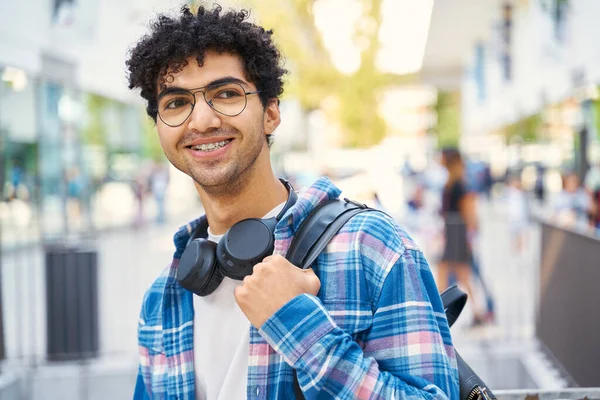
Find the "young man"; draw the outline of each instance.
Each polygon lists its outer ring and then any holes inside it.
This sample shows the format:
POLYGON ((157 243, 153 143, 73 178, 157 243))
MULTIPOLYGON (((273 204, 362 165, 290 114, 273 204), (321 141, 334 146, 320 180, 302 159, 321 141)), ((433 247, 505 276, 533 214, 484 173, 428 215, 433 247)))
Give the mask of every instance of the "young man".
POLYGON ((179 17, 160 16, 132 51, 128 62, 130 88, 140 88, 150 116, 155 120, 161 144, 171 164, 192 178, 207 214, 176 232, 174 260, 145 294, 139 325, 140 364, 135 399, 294 399, 294 370, 305 398, 365 399, 436 398, 458 398, 458 375, 449 329, 432 274, 420 250, 392 219, 377 211, 357 215, 343 227, 309 270, 301 270, 283 258, 300 224, 317 205, 340 194, 340 190, 324 177, 307 190, 278 222, 274 232, 274 254, 263 259, 243 281, 225 278, 212 294, 202 297, 184 289, 176 278, 181 256, 197 226, 208 225, 208 239, 217 242, 236 222, 249 218, 268 218, 279 214, 290 193, 272 172, 269 154, 270 140, 281 119, 277 100, 283 91, 281 57, 268 31, 247 21, 248 12, 224 12, 217 6, 211 9, 200 7, 196 15, 184 6, 179 17))

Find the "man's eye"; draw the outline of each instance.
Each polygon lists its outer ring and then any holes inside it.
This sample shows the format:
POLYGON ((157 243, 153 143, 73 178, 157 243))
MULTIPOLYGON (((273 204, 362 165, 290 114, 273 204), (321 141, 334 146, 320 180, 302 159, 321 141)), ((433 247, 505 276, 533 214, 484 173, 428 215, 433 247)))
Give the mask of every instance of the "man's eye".
POLYGON ((175 99, 170 101, 167 103, 165 108, 168 109, 174 109, 186 106, 190 102, 186 99, 184 99, 178 98, 180 99, 175 99))
POLYGON ((238 91, 234 90, 224 90, 220 92, 214 97, 218 98, 223 99, 229 99, 241 96, 241 95, 238 91))

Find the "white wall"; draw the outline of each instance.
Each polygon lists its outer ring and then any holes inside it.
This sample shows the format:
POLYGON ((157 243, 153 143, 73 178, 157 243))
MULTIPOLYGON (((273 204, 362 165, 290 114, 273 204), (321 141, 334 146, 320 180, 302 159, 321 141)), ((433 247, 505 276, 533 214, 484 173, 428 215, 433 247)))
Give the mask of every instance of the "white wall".
POLYGON ((45 7, 47 2, 37 1, 38 5, 31 2, 3 1, 0 4, 0 63, 6 65, 11 65, 25 70, 30 73, 38 73, 40 66, 39 52, 45 39, 49 23, 49 7, 45 7))

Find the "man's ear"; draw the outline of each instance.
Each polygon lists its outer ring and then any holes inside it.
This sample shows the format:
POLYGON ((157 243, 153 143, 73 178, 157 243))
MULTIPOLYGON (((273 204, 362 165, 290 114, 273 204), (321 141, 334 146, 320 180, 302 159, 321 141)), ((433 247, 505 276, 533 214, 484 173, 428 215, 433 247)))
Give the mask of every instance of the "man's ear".
POLYGON ((279 102, 277 99, 271 99, 265 109, 264 116, 264 134, 267 135, 272 134, 279 125, 281 121, 280 117, 279 102))

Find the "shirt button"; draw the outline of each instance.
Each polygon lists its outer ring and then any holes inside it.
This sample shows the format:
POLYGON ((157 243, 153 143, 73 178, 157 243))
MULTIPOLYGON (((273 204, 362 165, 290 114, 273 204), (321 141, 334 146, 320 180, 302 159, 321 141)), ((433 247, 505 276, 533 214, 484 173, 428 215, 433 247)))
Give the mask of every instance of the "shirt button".
POLYGON ((258 397, 260 393, 260 389, 258 385, 256 388, 256 396, 258 397))

